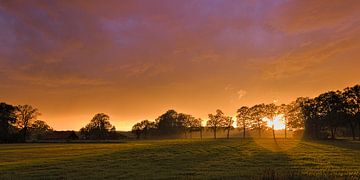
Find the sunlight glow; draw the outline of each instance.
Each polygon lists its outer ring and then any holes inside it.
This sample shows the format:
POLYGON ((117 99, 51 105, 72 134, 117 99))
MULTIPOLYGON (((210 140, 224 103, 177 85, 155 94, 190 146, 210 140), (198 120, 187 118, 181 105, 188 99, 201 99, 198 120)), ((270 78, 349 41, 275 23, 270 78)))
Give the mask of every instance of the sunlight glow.
POLYGON ((268 117, 263 118, 263 122, 264 121, 266 122, 268 127, 272 128, 272 125, 274 125, 274 129, 277 130, 281 130, 285 129, 285 119, 283 114, 281 114, 276 116, 272 119, 266 118, 268 117))

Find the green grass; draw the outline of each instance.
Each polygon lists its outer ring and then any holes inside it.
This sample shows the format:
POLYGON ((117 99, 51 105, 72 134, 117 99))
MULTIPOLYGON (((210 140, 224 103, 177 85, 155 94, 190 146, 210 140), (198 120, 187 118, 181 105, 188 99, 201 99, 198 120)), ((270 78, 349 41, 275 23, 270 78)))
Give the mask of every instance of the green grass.
POLYGON ((337 178, 341 177, 360 178, 360 143, 344 141, 330 141, 318 142, 290 140, 278 140, 278 146, 271 139, 251 140, 232 139, 228 140, 208 140, 168 140, 146 141, 131 141, 124 143, 93 143, 65 144, 61 143, 45 144, 0 144, 0 179, 15 178, 53 178, 104 179, 108 178, 139 179, 200 178, 253 178, 276 177, 286 179, 290 177, 295 178, 337 178))

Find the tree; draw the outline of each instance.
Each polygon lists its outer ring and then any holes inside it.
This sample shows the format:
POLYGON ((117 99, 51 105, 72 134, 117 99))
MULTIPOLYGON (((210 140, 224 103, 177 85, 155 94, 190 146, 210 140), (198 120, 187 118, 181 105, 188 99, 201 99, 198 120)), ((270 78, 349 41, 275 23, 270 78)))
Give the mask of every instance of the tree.
POLYGON ((18 105, 16 108, 17 124, 19 128, 21 128, 22 141, 25 141, 28 134, 27 129, 28 131, 28 128, 31 124, 34 119, 35 121, 40 114, 41 116, 41 114, 37 108, 34 108, 30 105, 18 105))
POLYGON ((327 129, 330 130, 332 139, 335 139, 336 131, 338 127, 344 125, 344 121, 341 120, 345 118, 345 101, 344 97, 340 91, 329 91, 331 92, 324 93, 315 98, 315 102, 316 100, 318 104, 318 112, 319 118, 322 123, 322 126, 327 129))
POLYGON ((304 117, 304 115, 302 111, 302 104, 310 98, 305 98, 301 97, 299 98, 298 98, 285 107, 286 109, 284 113, 286 120, 286 126, 290 128, 304 128, 305 124, 304 117))
POLYGON ((88 124, 84 127, 80 129, 80 134, 87 139, 105 139, 109 138, 109 134, 110 134, 112 128, 116 128, 115 127, 111 125, 109 116, 103 113, 97 113, 92 119, 89 124, 88 124))
POLYGON ((251 119, 250 108, 246 106, 244 106, 237 110, 237 125, 238 127, 242 127, 243 131, 243 137, 245 140, 246 134, 246 129, 251 127, 251 119))
POLYGON ((353 139, 354 140, 356 139, 355 130, 356 124, 358 124, 359 130, 359 141, 360 139, 360 85, 356 85, 356 86, 346 88, 343 93, 345 98, 346 104, 346 108, 345 106, 346 112, 346 113, 348 116, 348 123, 350 126, 353 139))
POLYGON ((224 127, 226 131, 227 129, 227 139, 229 139, 230 134, 230 130, 233 129, 233 125, 234 121, 232 118, 233 117, 227 116, 225 117, 224 118, 224 127))
POLYGON ((145 120, 141 122, 142 130, 142 134, 144 134, 144 137, 147 138, 151 130, 156 128, 156 126, 155 122, 149 121, 150 120, 145 120))
POLYGON ((140 139, 141 134, 143 129, 142 128, 142 124, 140 123, 135 123, 137 124, 133 125, 132 129, 132 133, 135 134, 137 139, 140 139))
POLYGON ((257 129, 259 137, 261 137, 261 132, 264 127, 266 127, 266 123, 263 120, 263 119, 266 115, 266 108, 265 104, 259 104, 250 108, 250 113, 249 113, 252 120, 251 125, 251 129, 257 129))
POLYGON ((187 138, 187 132, 191 133, 190 134, 190 138, 192 135, 192 125, 193 127, 192 123, 193 123, 195 118, 192 116, 187 114, 181 113, 179 113, 176 118, 176 121, 179 122, 179 127, 181 128, 185 135, 185 138, 187 138))
POLYGON ((9 142, 14 141, 13 133, 11 133, 11 129, 14 128, 15 128, 16 118, 15 112, 16 108, 14 106, 4 103, 0 103, 0 142, 9 142))
POLYGON ((269 104, 265 105, 265 107, 263 111, 264 111, 265 117, 268 117, 272 122, 272 132, 274 141, 276 142, 275 132, 274 121, 275 118, 278 114, 279 106, 278 108, 275 104, 271 103, 273 104, 269 104))
POLYGON ((39 120, 35 120, 31 125, 29 129, 31 137, 35 139, 40 139, 46 135, 48 133, 53 131, 53 127, 52 129, 45 121, 39 120))
POLYGON ((203 120, 201 118, 197 118, 193 120, 192 127, 193 130, 201 132, 200 133, 200 137, 202 140, 202 135, 203 129, 202 124, 203 120))
POLYGON ((317 102, 313 99, 306 99, 301 105, 302 112, 304 116, 304 125, 305 129, 304 134, 305 138, 312 138, 314 137, 319 138, 319 130, 320 132, 318 120, 319 118, 318 111, 318 107, 317 102))
POLYGON ((224 114, 221 110, 217 109, 219 110, 216 110, 216 114, 215 115, 211 114, 207 115, 209 116, 209 120, 207 121, 207 125, 211 130, 212 128, 214 135, 215 140, 216 138, 216 133, 219 128, 223 127, 225 120, 224 114))
POLYGON ((174 110, 168 110, 167 112, 160 116, 155 120, 157 125, 158 130, 160 135, 171 135, 178 134, 184 131, 184 119, 182 118, 178 118, 178 113, 174 110))
POLYGON ((132 133, 136 135, 138 140, 141 136, 142 134, 146 139, 148 135, 151 130, 156 128, 156 126, 155 122, 152 122, 148 120, 144 120, 140 122, 135 124, 132 128, 132 133))

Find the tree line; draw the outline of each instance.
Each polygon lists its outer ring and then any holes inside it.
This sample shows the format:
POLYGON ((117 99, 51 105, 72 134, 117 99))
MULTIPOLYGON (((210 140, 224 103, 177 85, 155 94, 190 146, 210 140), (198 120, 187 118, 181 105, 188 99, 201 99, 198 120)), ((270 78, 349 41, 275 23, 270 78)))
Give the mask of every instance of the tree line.
MULTIPOLYGON (((357 136, 360 141, 360 86, 356 85, 352 87, 348 87, 343 90, 325 92, 314 98, 301 97, 288 104, 275 105, 274 103, 266 104, 258 104, 251 107, 243 106, 238 109, 236 119, 226 115, 219 108, 214 114, 208 114, 208 121, 204 120, 185 113, 179 113, 174 110, 169 110, 157 118, 153 121, 146 120, 136 123, 132 128, 131 132, 138 138, 165 137, 169 138, 183 136, 192 138, 193 133, 198 133, 201 139, 204 131, 211 131, 215 139, 218 131, 226 131, 226 137, 229 138, 231 130, 236 129, 232 124, 236 123, 238 129, 242 134, 245 139, 249 131, 256 132, 257 136, 261 138, 264 131, 272 130, 273 136, 275 140, 275 132, 274 125, 269 127, 267 121, 272 121, 277 117, 281 116, 284 120, 284 126, 285 139, 289 130, 303 131, 303 138, 320 139, 342 137, 351 137, 354 141, 357 136)), ((38 109, 28 105, 19 105, 15 106, 5 103, 0 103, 0 142, 4 143, 13 142, 24 142, 28 139, 39 139, 54 131, 46 122, 38 119, 41 114, 38 109)), ((115 128, 110 122, 110 117, 103 113, 97 113, 90 121, 87 125, 80 129, 79 134, 82 139, 116 139, 120 137, 115 128)))
POLYGON ((266 104, 258 104, 251 107, 245 106, 240 107, 237 111, 236 121, 231 117, 226 115, 219 109, 213 114, 208 114, 208 119, 204 125, 202 118, 196 118, 191 115, 183 113, 179 113, 174 110, 169 110, 153 121, 145 120, 135 124, 132 128, 132 132, 139 138, 147 138, 151 136, 174 137, 183 133, 187 138, 194 132, 199 132, 201 137, 204 130, 213 132, 213 138, 217 138, 217 132, 221 130, 227 132, 227 138, 229 138, 230 130, 234 129, 233 123, 236 122, 238 130, 242 132, 243 139, 245 138, 248 131, 256 131, 258 137, 262 137, 264 131, 272 130, 273 137, 275 140, 275 133, 274 124, 270 128, 266 121, 271 121, 280 116, 284 121, 284 134, 286 139, 289 130, 303 133, 303 138, 320 139, 324 139, 329 138, 334 139, 338 136, 346 137, 351 136, 355 141, 356 137, 356 127, 358 127, 358 136, 360 141, 360 85, 346 88, 341 91, 331 91, 321 94, 315 98, 301 97, 288 104, 275 105, 274 103, 266 104))
MULTIPOLYGON (((42 120, 38 120, 38 118, 41 114, 38 109, 30 105, 16 105, 16 106, 1 102, 0 105, 0 143, 8 143, 25 142, 28 140, 42 140, 46 139, 46 136, 55 132, 46 122, 42 120)), ((80 129, 79 134, 81 139, 91 140, 108 139, 116 139, 120 136, 116 131, 115 126, 111 125, 109 116, 103 113, 97 113, 86 126, 80 129)))

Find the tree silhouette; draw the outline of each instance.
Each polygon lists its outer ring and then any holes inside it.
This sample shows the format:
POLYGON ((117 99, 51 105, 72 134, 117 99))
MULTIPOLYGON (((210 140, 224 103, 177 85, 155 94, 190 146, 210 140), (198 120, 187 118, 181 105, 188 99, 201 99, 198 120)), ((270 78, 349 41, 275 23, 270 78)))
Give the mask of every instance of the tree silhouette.
POLYGON ((245 140, 246 134, 246 129, 251 127, 251 120, 250 108, 246 106, 244 106, 237 110, 237 125, 238 127, 242 127, 243 131, 243 137, 245 140))
POLYGON ((144 120, 140 122, 135 124, 132 128, 132 133, 136 135, 138 140, 141 136, 142 135, 146 138, 148 137, 149 133, 151 130, 156 128, 156 126, 155 122, 152 122, 148 120, 144 120))
POLYGON ((214 134, 214 139, 216 139, 217 138, 216 133, 218 129, 224 126, 225 119, 224 114, 221 110, 217 109, 219 110, 216 110, 216 114, 214 114, 216 115, 212 114, 207 115, 209 116, 209 120, 207 121, 207 125, 211 130, 212 128, 212 130, 214 134))
POLYGON ((11 133, 11 128, 15 128, 16 118, 15 112, 16 108, 14 106, 4 103, 0 103, 0 142, 9 142, 14 141, 13 137, 13 133, 11 133))
POLYGON ((263 119, 266 115, 266 108, 265 104, 259 104, 250 108, 250 115, 252 120, 251 127, 253 129, 257 129, 258 131, 258 136, 261 137, 261 131, 266 127, 266 123, 263 120, 263 119))
POLYGON ((30 131, 31 137, 34 139, 40 139, 44 137, 48 133, 53 131, 53 127, 52 129, 45 121, 39 120, 35 120, 31 125, 29 129, 30 131))
POLYGON ((360 86, 358 85, 357 85, 353 87, 349 87, 344 90, 344 96, 346 100, 346 104, 345 111, 348 116, 348 123, 350 126, 353 139, 353 140, 357 139, 355 137, 355 130, 356 124, 358 124, 359 130, 359 141, 360 139, 360 86))
POLYGON ((137 123, 134 125, 133 125, 132 129, 132 133, 135 134, 137 139, 140 139, 140 137, 142 133, 143 129, 141 128, 143 128, 141 123, 139 123, 141 122, 137 123))
POLYGON ((167 112, 160 116, 155 120, 157 125, 158 130, 160 135, 171 135, 178 134, 182 132, 184 132, 185 126, 184 128, 185 119, 183 118, 177 118, 179 117, 177 112, 174 110, 168 110, 167 112))
POLYGON ((110 133, 112 128, 116 128, 115 127, 111 125, 109 116, 103 113, 97 113, 92 119, 89 124, 88 124, 84 127, 80 129, 80 134, 86 139, 105 139, 109 138, 110 133))
POLYGON ((34 108, 30 105, 18 105, 16 108, 17 124, 20 129, 21 127, 21 133, 22 141, 25 141, 28 134, 28 127, 31 125, 32 121, 36 120, 39 115, 41 115, 41 114, 37 108, 34 108))
POLYGON ((230 130, 234 128, 233 127, 234 119, 233 121, 232 117, 228 116, 225 116, 224 119, 224 129, 227 130, 227 139, 229 139, 230 134, 230 130))

